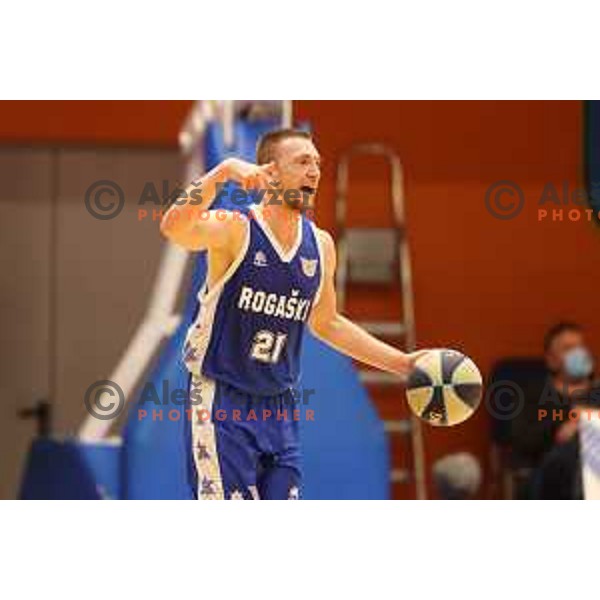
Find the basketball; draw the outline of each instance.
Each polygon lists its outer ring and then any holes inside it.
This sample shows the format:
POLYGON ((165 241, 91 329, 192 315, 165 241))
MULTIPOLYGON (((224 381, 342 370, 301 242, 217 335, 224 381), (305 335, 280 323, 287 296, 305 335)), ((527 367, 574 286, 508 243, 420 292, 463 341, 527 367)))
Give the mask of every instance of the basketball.
POLYGON ((434 426, 454 426, 468 419, 476 410, 481 400, 482 392, 482 379, 478 368, 470 358, 457 351, 449 349, 433 349, 418 358, 415 364, 415 368, 407 383, 407 396, 409 407, 416 416, 434 426))

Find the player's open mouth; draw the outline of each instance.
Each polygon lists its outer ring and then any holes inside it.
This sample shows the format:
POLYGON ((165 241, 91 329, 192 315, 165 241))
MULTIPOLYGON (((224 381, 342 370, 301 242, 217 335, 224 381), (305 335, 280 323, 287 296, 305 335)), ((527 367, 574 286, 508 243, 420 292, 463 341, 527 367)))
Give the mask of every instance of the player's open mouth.
POLYGON ((306 185, 302 186, 301 186, 300 190, 304 193, 311 194, 309 195, 314 195, 316 192, 316 188, 306 185))

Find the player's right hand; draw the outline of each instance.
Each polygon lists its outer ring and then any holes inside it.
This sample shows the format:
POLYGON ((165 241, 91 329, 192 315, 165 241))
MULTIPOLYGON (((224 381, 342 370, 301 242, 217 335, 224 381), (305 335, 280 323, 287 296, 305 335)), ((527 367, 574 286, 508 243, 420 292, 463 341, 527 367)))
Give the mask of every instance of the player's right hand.
POLYGON ((227 158, 222 164, 224 173, 227 179, 233 180, 240 184, 245 190, 254 189, 269 189, 274 178, 274 163, 265 164, 260 166, 237 158, 227 158))

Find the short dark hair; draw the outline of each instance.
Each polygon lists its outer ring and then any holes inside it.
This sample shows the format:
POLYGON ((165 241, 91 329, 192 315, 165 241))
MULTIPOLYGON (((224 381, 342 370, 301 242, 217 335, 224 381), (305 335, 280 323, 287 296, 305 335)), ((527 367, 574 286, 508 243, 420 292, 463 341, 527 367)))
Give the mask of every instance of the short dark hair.
POLYGON ((546 333, 544 337, 544 351, 548 352, 554 340, 559 336, 568 331, 581 333, 584 329, 578 324, 573 322, 563 321, 552 326, 546 333))
POLYGON ((260 137, 257 144, 256 155, 257 165, 266 164, 272 162, 275 157, 275 150, 277 145, 283 140, 296 137, 312 140, 312 136, 309 132, 302 130, 290 128, 283 128, 270 131, 260 137))

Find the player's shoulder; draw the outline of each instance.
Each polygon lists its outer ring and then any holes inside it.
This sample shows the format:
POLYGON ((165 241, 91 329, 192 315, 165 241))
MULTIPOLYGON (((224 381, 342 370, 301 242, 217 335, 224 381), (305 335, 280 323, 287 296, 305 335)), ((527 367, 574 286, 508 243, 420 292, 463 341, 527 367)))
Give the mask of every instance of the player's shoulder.
POLYGON ((319 228, 315 224, 314 228, 317 240, 321 245, 324 251, 328 254, 335 253, 335 243, 330 233, 324 229, 319 228))

